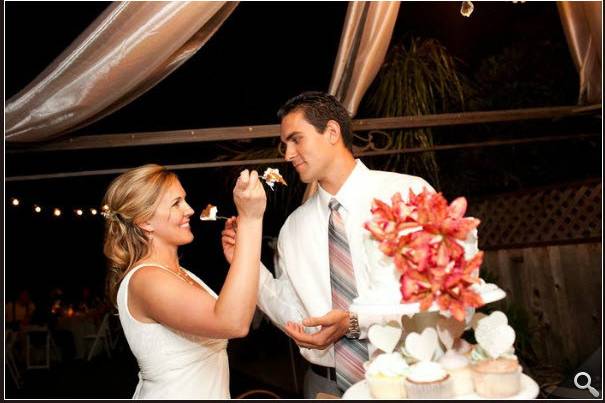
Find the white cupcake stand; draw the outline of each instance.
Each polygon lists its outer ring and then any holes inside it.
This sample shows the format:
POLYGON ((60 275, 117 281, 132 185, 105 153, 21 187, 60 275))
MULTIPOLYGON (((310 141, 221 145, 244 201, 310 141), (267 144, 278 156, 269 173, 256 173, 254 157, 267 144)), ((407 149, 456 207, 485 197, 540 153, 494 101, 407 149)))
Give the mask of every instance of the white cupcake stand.
MULTIPOLYGON (((369 315, 377 315, 381 316, 386 315, 413 315, 420 312, 419 303, 408 303, 410 304, 390 305, 352 305, 349 310, 369 315)), ((521 374, 521 388, 518 394, 510 397, 507 399, 536 399, 539 393, 539 386, 534 380, 525 374, 521 374)), ((367 381, 363 380, 351 386, 343 395, 341 399, 354 400, 361 400, 372 399, 367 381)), ((503 290, 493 284, 488 284, 479 292, 485 304, 497 301, 505 298, 506 294, 503 290)), ((454 399, 463 399, 472 400, 483 399, 478 394, 473 394, 458 396, 454 399)), ((434 303, 427 312, 439 311, 438 305, 434 303)))

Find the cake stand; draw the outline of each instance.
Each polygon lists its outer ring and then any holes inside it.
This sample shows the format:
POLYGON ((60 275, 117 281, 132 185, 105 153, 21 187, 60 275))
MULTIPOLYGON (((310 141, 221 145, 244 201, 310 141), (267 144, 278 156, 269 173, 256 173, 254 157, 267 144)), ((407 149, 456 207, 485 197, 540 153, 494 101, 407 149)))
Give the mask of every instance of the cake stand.
MULTIPOLYGON (((517 394, 506 399, 535 399, 539 393, 539 386, 535 381, 525 374, 521 374, 521 388, 518 394, 517 394)), ((343 394, 342 399, 351 400, 362 400, 373 399, 370 393, 369 387, 366 380, 363 380, 353 385, 343 394)), ((473 400, 484 399, 478 395, 474 393, 473 394, 463 395, 452 398, 454 399, 473 400)))
MULTIPOLYGON (((350 310, 354 312, 370 316, 401 315, 411 316, 420 313, 420 304, 416 301, 415 303, 386 305, 376 304, 352 304, 350 310)), ((521 388, 518 394, 510 397, 507 399, 535 399, 539 393, 539 386, 534 380, 525 374, 521 374, 521 388)), ((353 385, 345 391, 342 397, 344 399, 353 400, 372 399, 368 385, 365 379, 353 385)), ((505 298, 507 293, 494 284, 484 284, 479 288, 478 292, 485 304, 491 303, 505 298)), ((454 397, 454 399, 466 399, 471 400, 484 399, 476 393, 454 397)), ((429 309, 422 312, 434 312, 440 310, 439 306, 434 302, 429 309)))
MULTIPOLYGON (((413 302, 415 303, 382 305, 380 304, 357 304, 353 303, 350 307, 350 310, 358 314, 373 315, 412 315, 420 313, 420 302, 413 302)), ((494 284, 485 284, 478 292, 485 304, 491 303, 505 298, 507 293, 494 284)), ((437 303, 433 303, 431 307, 426 311, 422 312, 434 312, 440 310, 437 303)))

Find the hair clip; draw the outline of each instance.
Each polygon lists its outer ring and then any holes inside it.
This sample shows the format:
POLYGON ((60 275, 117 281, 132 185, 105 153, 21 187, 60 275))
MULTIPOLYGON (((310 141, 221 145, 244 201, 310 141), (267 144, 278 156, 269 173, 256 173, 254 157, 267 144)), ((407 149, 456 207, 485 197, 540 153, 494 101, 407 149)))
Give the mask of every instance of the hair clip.
POLYGON ((108 209, 106 209, 100 213, 106 220, 112 220, 116 218, 116 213, 108 209))

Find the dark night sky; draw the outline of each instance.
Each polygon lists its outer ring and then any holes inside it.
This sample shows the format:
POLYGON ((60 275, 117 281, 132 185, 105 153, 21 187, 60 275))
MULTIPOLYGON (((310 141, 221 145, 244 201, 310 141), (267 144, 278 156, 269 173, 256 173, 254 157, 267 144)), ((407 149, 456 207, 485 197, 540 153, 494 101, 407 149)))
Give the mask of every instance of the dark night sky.
MULTIPOLYGON (((275 112, 286 99, 303 90, 327 90, 347 6, 347 2, 242 2, 209 42, 194 56, 169 77, 138 99, 112 115, 79 131, 76 135, 216 127, 276 123, 275 112)), ((475 11, 469 19, 459 14, 460 2, 402 2, 394 40, 407 35, 438 38, 472 72, 481 59, 519 41, 541 39, 565 41, 555 2, 529 2, 524 4, 475 2, 475 11)), ((34 217, 27 205, 16 209, 7 208, 6 227, 6 283, 12 288, 27 283, 33 274, 37 277, 35 288, 66 284, 73 286, 87 284, 98 287, 104 275, 103 260, 101 251, 102 223, 100 218, 76 218, 71 214, 59 220, 49 217, 34 217)), ((9 2, 5 4, 5 96, 9 98, 27 84, 55 58, 109 3, 104 2, 9 2)), ((199 156, 209 153, 203 143, 192 146, 54 153, 6 156, 6 175, 87 169, 128 167, 151 161, 164 164, 199 162, 199 156)), ((69 207, 98 205, 111 177, 92 177, 85 179, 69 179, 5 184, 7 196, 19 195, 24 201, 69 207)), ((219 251, 219 224, 196 222, 193 228, 196 238, 193 244, 183 248, 183 264, 204 277, 216 289, 220 284, 226 268, 219 251), (203 262, 217 267, 205 267, 203 262)), ((227 214, 233 209, 226 204, 232 189, 224 183, 225 170, 214 169, 178 172, 194 206, 202 206, 209 201, 222 200, 227 214)), ((280 223, 271 221, 266 230, 276 236, 280 223)), ((569 67, 572 62, 568 59, 561 62, 569 67)))
MULTIPOLYGON (((142 97, 112 115, 81 130, 76 134, 91 134, 214 127, 275 123, 275 110, 289 97, 307 89, 327 89, 347 6, 347 2, 242 2, 209 42, 195 55, 175 72, 142 97)), ((494 53, 508 44, 534 38, 562 38, 563 33, 554 3, 514 4, 510 2, 478 2, 471 17, 465 18, 459 14, 459 2, 405 2, 401 4, 400 14, 394 35, 395 40, 405 34, 437 38, 455 55, 471 66, 484 56, 494 53)), ((109 3, 99 2, 7 2, 6 7, 6 96, 10 97, 27 84, 63 50, 109 3)))

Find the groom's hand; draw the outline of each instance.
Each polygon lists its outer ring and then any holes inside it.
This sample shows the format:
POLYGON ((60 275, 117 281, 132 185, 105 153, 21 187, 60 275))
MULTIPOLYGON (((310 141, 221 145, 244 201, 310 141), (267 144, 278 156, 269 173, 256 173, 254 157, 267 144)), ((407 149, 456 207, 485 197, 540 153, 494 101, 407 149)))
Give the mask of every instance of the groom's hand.
POLYGON ((322 350, 328 348, 347 333, 349 326, 349 316, 348 312, 340 310, 333 310, 321 317, 311 317, 303 320, 302 324, 289 322, 286 324, 285 331, 299 346, 311 349, 317 349, 322 350), (312 334, 308 334, 304 332, 304 326, 308 327, 321 326, 321 330, 312 334))
POLYGON ((221 241, 224 255, 229 264, 231 264, 233 259, 236 241, 236 223, 237 217, 233 216, 226 221, 224 230, 221 233, 221 241))

